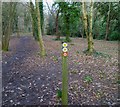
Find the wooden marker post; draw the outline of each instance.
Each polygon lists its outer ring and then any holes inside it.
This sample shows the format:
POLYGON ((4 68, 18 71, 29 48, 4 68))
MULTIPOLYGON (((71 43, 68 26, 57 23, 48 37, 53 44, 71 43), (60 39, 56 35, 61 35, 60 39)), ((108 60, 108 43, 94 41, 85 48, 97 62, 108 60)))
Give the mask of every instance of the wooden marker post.
POLYGON ((68 105, 68 75, 67 62, 68 51, 67 47, 67 43, 63 43, 62 46, 62 105, 68 105))

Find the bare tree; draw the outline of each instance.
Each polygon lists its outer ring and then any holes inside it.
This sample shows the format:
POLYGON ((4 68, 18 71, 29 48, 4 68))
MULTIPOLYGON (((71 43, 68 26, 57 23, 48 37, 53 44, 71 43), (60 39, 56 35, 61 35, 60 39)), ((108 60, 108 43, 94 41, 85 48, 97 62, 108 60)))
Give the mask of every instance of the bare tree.
POLYGON ((13 2, 9 2, 8 5, 9 10, 8 11, 7 16, 8 14, 8 20, 6 20, 7 22, 5 26, 4 33, 4 35, 2 35, 2 50, 7 51, 8 51, 9 45, 10 36, 12 33, 13 20, 14 18, 16 7, 17 3, 13 2))
POLYGON ((42 38, 41 25, 40 13, 38 0, 36 0, 36 10, 37 14, 38 26, 38 31, 39 43, 41 51, 40 54, 41 52, 41 56, 45 56, 46 54, 46 52, 44 46, 43 38, 42 38))
POLYGON ((49 4, 48 3, 47 1, 46 3, 48 8, 50 12, 55 20, 55 29, 56 39, 59 40, 60 40, 59 29, 58 30, 59 26, 58 23, 59 19, 59 15, 60 11, 59 6, 56 10, 56 16, 54 13, 50 8, 49 4))
POLYGON ((35 11, 37 10, 34 8, 34 5, 31 0, 30 1, 30 11, 32 19, 32 27, 33 35, 36 40, 39 38, 37 38, 38 36, 38 32, 37 34, 38 31, 37 26, 36 13, 35 11))

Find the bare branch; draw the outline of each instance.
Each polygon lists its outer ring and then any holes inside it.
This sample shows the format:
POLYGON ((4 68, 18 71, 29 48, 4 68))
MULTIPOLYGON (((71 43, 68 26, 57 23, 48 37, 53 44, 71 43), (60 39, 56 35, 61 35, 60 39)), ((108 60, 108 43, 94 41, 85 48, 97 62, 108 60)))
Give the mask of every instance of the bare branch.
POLYGON ((56 18, 53 12, 50 8, 48 2, 46 2, 48 8, 50 12, 54 18, 55 20, 56 18))

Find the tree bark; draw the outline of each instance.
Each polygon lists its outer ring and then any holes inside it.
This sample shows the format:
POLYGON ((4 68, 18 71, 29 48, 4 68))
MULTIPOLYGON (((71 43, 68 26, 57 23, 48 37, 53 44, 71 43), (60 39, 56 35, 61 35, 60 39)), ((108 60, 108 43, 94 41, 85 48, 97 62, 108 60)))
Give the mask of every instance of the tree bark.
POLYGON ((88 24, 87 15, 86 8, 84 0, 82 2, 82 6, 83 18, 84 25, 85 33, 88 40, 88 24))
POLYGON ((87 36, 89 36, 88 29, 88 21, 87 16, 86 5, 84 1, 84 0, 82 2, 82 6, 83 18, 84 27, 87 40, 88 44, 88 51, 90 47, 89 37, 87 36))
POLYGON ((38 0, 36 0, 35 4, 36 3, 37 16, 38 24, 38 32, 39 42, 40 48, 41 52, 40 50, 41 56, 45 56, 46 54, 43 41, 41 29, 41 24, 40 20, 41 22, 40 16, 40 12, 39 7, 38 0))
POLYGON ((30 11, 32 19, 32 28, 34 38, 35 36, 35 32, 34 21, 33 14, 34 10, 33 12, 34 9, 32 1, 30 0, 30 11))
POLYGON ((38 27, 37 29, 38 25, 36 15, 37 12, 36 11, 34 8, 34 5, 31 0, 30 1, 30 11, 32 19, 32 26, 33 36, 35 39, 35 40, 39 41, 38 34, 38 27))
POLYGON ((80 17, 80 18, 82 22, 81 33, 82 38, 84 38, 84 27, 83 20, 83 16, 80 17))
MULTIPOLYGON (((2 45, 2 37, 1 39, 2 35, 2 18, 1 16, 0 18, 0 48, 2 45)), ((2 16, 2 1, 0 1, 0 15, 2 16)))
POLYGON ((35 22, 34 13, 35 15, 34 8, 32 1, 30 0, 30 11, 32 19, 32 26, 33 36, 36 40, 35 35, 36 37, 35 28, 35 23, 34 25, 35 22))
POLYGON ((89 53, 93 53, 94 47, 93 38, 92 34, 92 30, 93 18, 93 1, 91 0, 90 9, 90 22, 89 26, 90 24, 89 33, 89 37, 88 41, 89 39, 89 43, 88 46, 89 44, 88 49, 89 53))
POLYGON ((16 5, 18 3, 9 2, 9 8, 10 6, 9 11, 9 15, 8 13, 9 18, 8 22, 5 28, 5 33, 6 34, 2 35, 2 50, 7 51, 8 51, 9 45, 10 36, 12 32, 13 16, 14 17, 16 5))
POLYGON ((19 37, 20 37, 19 29, 18 25, 19 23, 18 24, 19 16, 18 15, 14 16, 16 17, 15 20, 15 30, 18 38, 19 37))
POLYGON ((41 24, 41 30, 43 36, 44 34, 44 19, 43 6, 43 1, 41 0, 41 2, 39 2, 39 8, 40 12, 41 24))
POLYGON ((58 23, 59 13, 59 9, 57 12, 55 24, 56 34, 57 37, 55 38, 58 40, 60 40, 60 37, 58 29, 58 23))
POLYGON ((86 8, 86 3, 83 1, 85 0, 82 1, 82 6, 83 18, 85 33, 87 38, 88 46, 87 52, 88 54, 92 54, 94 49, 94 46, 92 33, 92 29, 93 19, 92 21, 93 13, 93 1, 91 0, 90 5, 90 12, 89 23, 89 27, 88 24, 88 20, 86 8))
POLYGON ((110 21, 110 15, 111 7, 111 3, 109 3, 109 9, 108 14, 106 27, 106 31, 105 40, 108 40, 109 29, 110 21))

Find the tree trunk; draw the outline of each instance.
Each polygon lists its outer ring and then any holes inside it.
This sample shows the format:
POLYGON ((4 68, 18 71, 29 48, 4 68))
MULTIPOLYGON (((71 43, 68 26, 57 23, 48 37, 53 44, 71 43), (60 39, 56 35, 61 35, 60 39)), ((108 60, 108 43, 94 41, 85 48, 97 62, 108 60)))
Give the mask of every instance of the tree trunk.
POLYGON ((92 34, 92 27, 93 19, 92 21, 93 13, 93 1, 91 0, 90 5, 90 16, 89 21, 90 19, 89 23, 89 27, 88 24, 88 20, 87 16, 86 5, 84 1, 85 0, 82 1, 82 6, 83 18, 85 33, 87 38, 88 46, 87 52, 88 54, 92 54, 94 49, 93 37, 92 34))
POLYGON ((87 17, 86 8, 84 0, 83 0, 82 5, 83 18, 84 26, 86 36, 88 39, 88 24, 87 17))
POLYGON ((9 19, 5 29, 5 33, 6 34, 2 35, 2 50, 7 51, 8 51, 9 45, 10 36, 12 32, 12 30, 13 18, 15 13, 16 3, 10 2, 9 3, 9 7, 10 7, 8 15, 9 17, 9 19))
POLYGON ((19 17, 17 15, 16 17, 15 25, 15 29, 16 31, 17 37, 20 37, 19 29, 18 24, 19 17))
POLYGON ((35 36, 35 30, 34 21, 34 17, 33 19, 34 15, 33 17, 34 10, 33 12, 34 9, 32 1, 30 0, 30 11, 32 19, 32 28, 34 38, 35 36))
POLYGON ((80 30, 82 38, 84 38, 84 27, 83 20, 83 16, 80 17, 80 18, 82 22, 82 26, 81 24, 82 28, 81 26, 80 30))
POLYGON ((37 12, 38 26, 38 31, 39 43, 41 51, 40 50, 41 56, 45 56, 46 54, 43 41, 42 36, 41 28, 41 24, 40 20, 41 22, 40 16, 40 12, 39 7, 38 0, 36 0, 36 6, 37 12))
POLYGON ((58 32, 59 32, 58 29, 58 23, 59 13, 59 9, 57 12, 55 24, 56 32, 56 37, 57 35, 56 39, 59 40, 60 40, 60 36, 58 32))
POLYGON ((19 39, 20 35, 19 26, 18 28, 17 26, 17 36, 19 39))
POLYGON ((108 40, 109 29, 110 21, 110 13, 111 7, 111 3, 109 3, 109 9, 108 14, 106 27, 106 31, 105 40, 108 40))
MULTIPOLYGON (((2 35, 2 16, 0 18, 0 35, 2 35)), ((2 1, 0 1, 0 15, 2 15, 2 5, 2 1)), ((3 36, 0 36, 0 48, 2 45, 2 38, 1 37, 3 36)))
POLYGON ((33 36, 35 39, 35 30, 34 21, 32 17, 32 28, 33 36))
POLYGON ((10 36, 11 32, 11 28, 10 25, 11 27, 11 22, 9 21, 5 31, 5 35, 2 36, 2 50, 7 51, 8 51, 9 45, 10 36))
POLYGON ((70 18, 70 15, 68 14, 65 15, 65 20, 66 32, 66 42, 70 42, 71 41, 70 38, 70 24, 69 26, 70 20, 69 22, 70 18))
POLYGON ((39 7, 40 13, 41 25, 41 30, 43 36, 44 34, 44 19, 43 6, 43 1, 41 0, 41 2, 39 2, 39 7))
POLYGON ((91 0, 90 9, 90 24, 89 33, 89 37, 88 41, 89 39, 89 45, 88 43, 89 47, 88 45, 88 50, 90 54, 93 53, 94 47, 93 38, 92 34, 92 30, 93 18, 93 1, 91 0))
POLYGON ((82 6, 83 18, 84 27, 87 40, 88 44, 88 51, 90 47, 89 37, 87 36, 89 36, 88 31, 88 21, 87 16, 86 5, 84 1, 84 0, 82 2, 82 6))
POLYGON ((34 9, 34 5, 31 0, 30 1, 30 11, 32 19, 32 26, 33 36, 35 39, 35 40, 39 41, 38 34, 38 25, 36 15, 36 10, 34 9))

